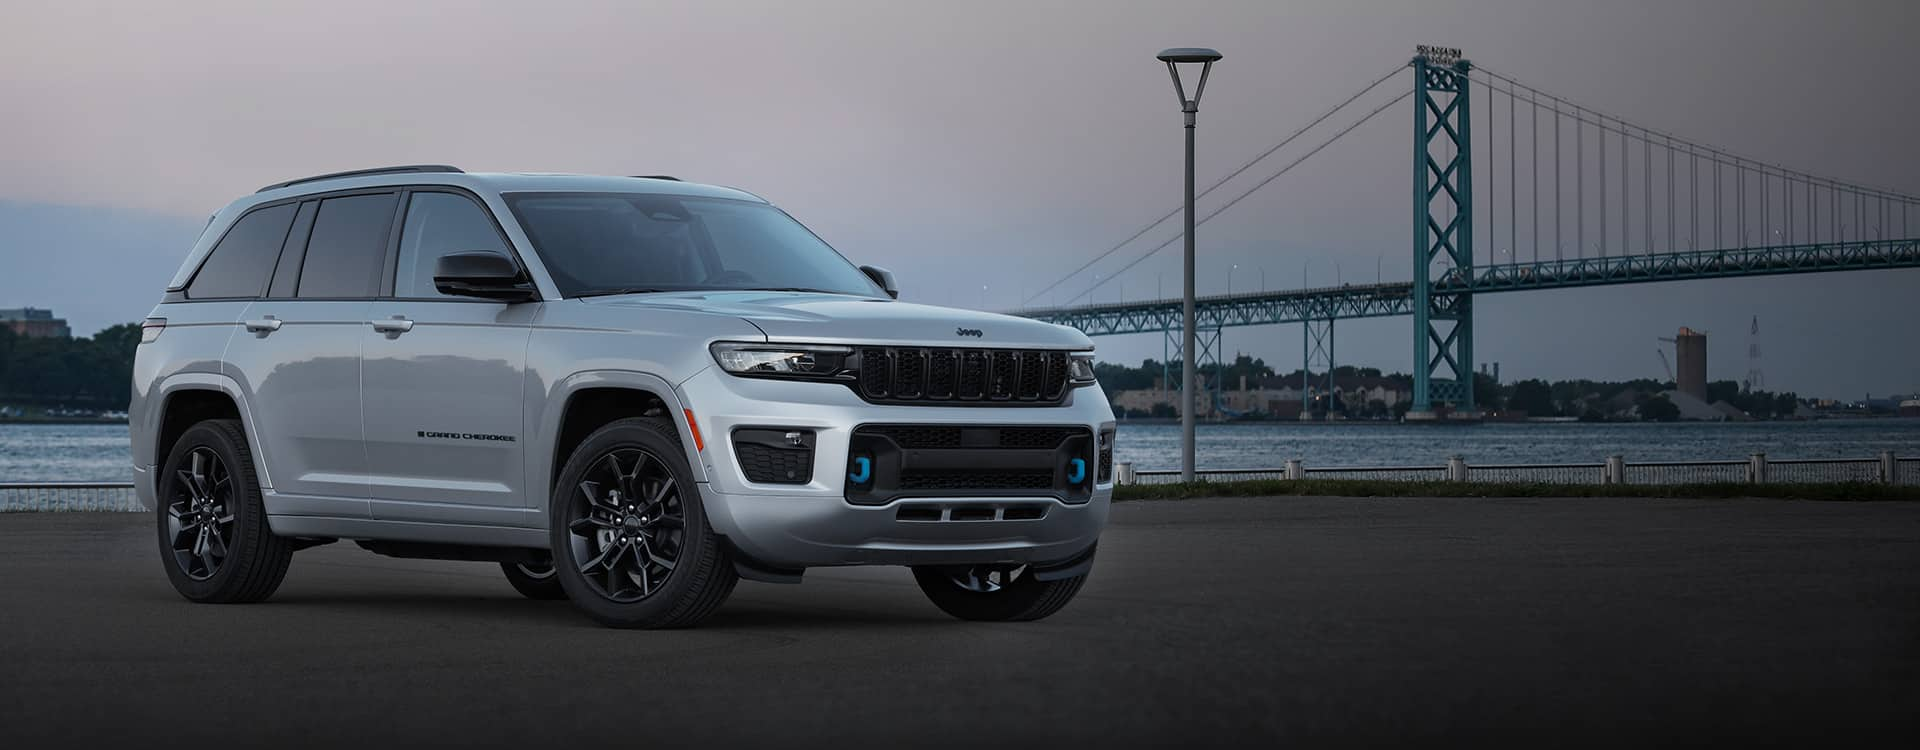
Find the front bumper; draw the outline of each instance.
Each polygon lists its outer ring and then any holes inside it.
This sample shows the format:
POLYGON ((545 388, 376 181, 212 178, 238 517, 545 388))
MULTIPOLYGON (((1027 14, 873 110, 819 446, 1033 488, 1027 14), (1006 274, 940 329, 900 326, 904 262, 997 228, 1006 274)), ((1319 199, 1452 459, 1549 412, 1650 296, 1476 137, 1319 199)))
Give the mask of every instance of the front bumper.
POLYGON ((706 446, 700 454, 708 481, 701 487, 709 521, 741 551, 762 564, 788 568, 836 565, 1046 563, 1072 559, 1093 545, 1107 521, 1113 483, 1095 480, 1090 498, 1067 503, 1050 494, 984 493, 980 496, 901 497, 880 505, 854 505, 845 498, 849 443, 854 429, 864 424, 971 425, 1062 425, 1088 428, 1097 435, 1113 428, 1112 412, 1099 388, 1076 388, 1066 404, 1054 407, 879 405, 864 402, 850 389, 837 384, 738 378, 711 367, 679 385, 680 397, 697 419, 706 446), (739 428, 813 431, 812 479, 802 485, 751 482, 735 457, 732 435, 739 428))

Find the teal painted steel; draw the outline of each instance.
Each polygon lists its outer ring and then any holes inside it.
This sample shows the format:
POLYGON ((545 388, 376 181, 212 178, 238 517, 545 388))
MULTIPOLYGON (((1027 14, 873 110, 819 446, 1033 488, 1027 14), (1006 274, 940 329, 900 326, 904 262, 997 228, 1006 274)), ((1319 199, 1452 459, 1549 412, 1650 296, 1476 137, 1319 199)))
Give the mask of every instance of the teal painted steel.
POLYGON ((1445 263, 1443 278, 1461 278, 1470 284, 1474 276, 1474 226, 1469 62, 1462 60, 1445 67, 1432 65, 1423 57, 1413 60, 1415 72, 1414 281, 1412 285, 1415 345, 1413 413, 1427 414, 1438 404, 1446 404, 1463 413, 1473 413, 1472 286, 1444 292, 1431 279, 1434 263, 1445 263), (1436 151, 1446 159, 1443 165, 1436 157, 1436 151))
MULTIPOLYGON (((1290 323, 1314 320, 1404 316, 1412 312, 1412 286, 1403 282, 1290 291, 1209 296, 1196 299, 1197 329, 1205 331, 1228 327, 1290 323)), ((1078 328, 1089 335, 1111 335, 1180 330, 1181 302, 1179 298, 1131 303, 1117 303, 1008 311, 1012 314, 1078 328)), ((1178 357, 1177 343, 1167 342, 1172 357, 1178 357)))
POLYGON ((1325 372, 1325 382, 1322 393, 1327 400, 1327 414, 1330 419, 1333 413, 1334 373, 1336 366, 1334 355, 1334 318, 1323 320, 1308 320, 1303 323, 1302 419, 1307 419, 1313 412, 1313 400, 1310 374, 1317 364, 1325 372))
MULTIPOLYGON (((1457 296, 1458 292, 1488 293, 1720 278, 1920 267, 1920 238, 1573 259, 1481 266, 1473 276, 1444 274, 1432 282, 1441 299, 1457 296)), ((1198 327, 1205 331, 1228 327, 1298 323, 1313 320, 1406 316, 1415 313, 1413 284, 1391 283, 1203 297, 1197 301, 1198 327)), ((1179 299, 1034 309, 1011 313, 1077 328, 1090 335, 1117 335, 1179 330, 1179 299)))
POLYGON ((1473 276, 1444 276, 1434 284, 1436 291, 1452 293, 1533 290, 1681 280, 1878 269, 1920 267, 1920 238, 1777 246, 1546 261, 1486 266, 1473 276))

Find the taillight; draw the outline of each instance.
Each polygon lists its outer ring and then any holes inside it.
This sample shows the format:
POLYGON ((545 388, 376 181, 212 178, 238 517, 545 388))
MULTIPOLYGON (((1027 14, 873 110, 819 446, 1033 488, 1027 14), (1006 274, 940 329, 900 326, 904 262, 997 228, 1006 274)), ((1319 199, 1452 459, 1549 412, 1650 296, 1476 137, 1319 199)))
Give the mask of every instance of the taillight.
POLYGON ((167 320, 163 318, 146 318, 141 324, 141 338, 140 343, 145 344, 157 340, 167 325, 167 320))

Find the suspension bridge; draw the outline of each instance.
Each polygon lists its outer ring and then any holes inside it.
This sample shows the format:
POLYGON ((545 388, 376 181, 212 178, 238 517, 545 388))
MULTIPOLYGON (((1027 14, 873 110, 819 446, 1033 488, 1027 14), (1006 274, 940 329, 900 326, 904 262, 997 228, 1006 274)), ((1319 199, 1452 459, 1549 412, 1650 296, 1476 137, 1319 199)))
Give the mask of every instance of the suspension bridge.
MULTIPOLYGON (((1205 196, 1330 120, 1348 112, 1365 112, 1274 173, 1197 220, 1204 224, 1404 100, 1413 103, 1411 281, 1207 296, 1196 299, 1198 364, 1218 364, 1221 330, 1230 327, 1302 323, 1304 372, 1324 371, 1331 393, 1336 320, 1396 316, 1413 316, 1414 388, 1409 419, 1478 418, 1472 386, 1474 299, 1479 294, 1720 278, 1920 267, 1919 198, 1910 194, 1843 181, 1736 154, 1599 111, 1459 58, 1458 51, 1425 49, 1403 68, 1397 67, 1200 193, 1205 196), (1369 109, 1366 99, 1411 70, 1408 88, 1369 109)), ((1072 326, 1092 336, 1161 332, 1170 361, 1179 358, 1182 299, 1175 298, 1028 308, 1009 313, 1072 326)), ((1075 279, 1178 214, 1177 208, 1029 298, 1034 300, 1075 279)), ((1119 269, 1121 273, 1181 239, 1178 233, 1119 269)), ((1176 369, 1166 372, 1168 388, 1177 389, 1176 369)), ((1105 283, 1097 279, 1075 301, 1105 283)))

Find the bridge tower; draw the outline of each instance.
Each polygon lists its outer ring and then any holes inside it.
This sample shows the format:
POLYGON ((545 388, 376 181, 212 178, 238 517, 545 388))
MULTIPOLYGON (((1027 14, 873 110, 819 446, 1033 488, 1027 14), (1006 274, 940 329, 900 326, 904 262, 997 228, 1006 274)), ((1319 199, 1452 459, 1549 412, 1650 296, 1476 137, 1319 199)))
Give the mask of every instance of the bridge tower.
POLYGON ((1451 405, 1453 417, 1478 418, 1473 395, 1472 300, 1469 292, 1438 293, 1434 288, 1437 281, 1470 282, 1473 278, 1473 226, 1472 135, 1469 104, 1471 63, 1461 58, 1458 50, 1423 47, 1412 63, 1415 71, 1414 214, 1414 278, 1412 287, 1415 328, 1414 393, 1408 420, 1435 419, 1437 404, 1451 405))

